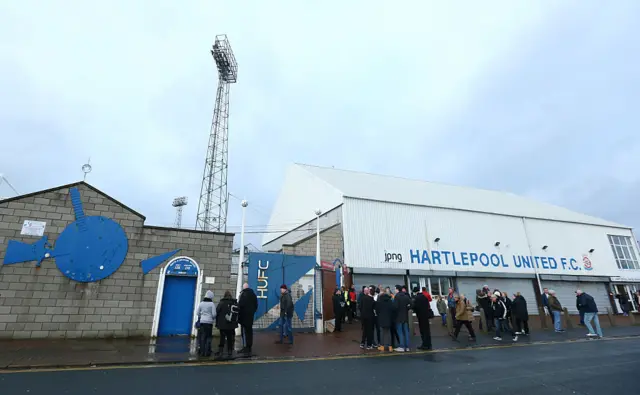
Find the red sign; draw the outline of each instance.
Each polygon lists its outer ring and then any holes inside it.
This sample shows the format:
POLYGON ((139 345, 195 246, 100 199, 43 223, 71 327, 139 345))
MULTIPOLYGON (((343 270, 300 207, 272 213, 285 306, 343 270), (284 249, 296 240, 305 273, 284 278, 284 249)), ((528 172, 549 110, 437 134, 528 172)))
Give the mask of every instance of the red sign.
POLYGON ((321 268, 327 270, 333 270, 335 269, 333 264, 330 262, 325 261, 321 261, 321 268))

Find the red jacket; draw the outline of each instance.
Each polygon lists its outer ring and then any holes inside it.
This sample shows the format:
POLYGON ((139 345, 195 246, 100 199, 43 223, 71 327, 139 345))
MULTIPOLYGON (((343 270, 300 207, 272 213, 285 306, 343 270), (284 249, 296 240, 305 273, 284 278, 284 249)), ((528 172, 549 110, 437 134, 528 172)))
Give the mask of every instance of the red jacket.
POLYGON ((426 297, 429 302, 432 302, 432 297, 429 293, 428 291, 422 291, 422 294, 426 297))

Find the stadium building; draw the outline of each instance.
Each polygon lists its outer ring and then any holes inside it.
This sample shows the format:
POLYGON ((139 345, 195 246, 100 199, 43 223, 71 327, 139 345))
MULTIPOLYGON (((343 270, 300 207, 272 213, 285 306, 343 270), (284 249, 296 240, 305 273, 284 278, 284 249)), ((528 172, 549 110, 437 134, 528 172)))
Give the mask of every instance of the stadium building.
POLYGON ((270 219, 269 228, 279 232, 265 234, 262 245, 265 251, 315 255, 317 218, 321 222, 320 253, 322 261, 333 262, 338 260, 346 266, 356 287, 372 284, 387 286, 402 284, 427 287, 433 295, 445 295, 450 285, 475 300, 475 291, 485 285, 512 293, 519 292, 526 298, 531 315, 539 312, 541 287, 553 289, 565 307, 575 314, 575 290, 579 288, 592 295, 603 312, 607 307, 621 311, 615 294, 631 294, 640 288, 640 270, 638 244, 630 227, 509 193, 469 188, 401 178, 299 164, 293 164, 289 168, 270 219))

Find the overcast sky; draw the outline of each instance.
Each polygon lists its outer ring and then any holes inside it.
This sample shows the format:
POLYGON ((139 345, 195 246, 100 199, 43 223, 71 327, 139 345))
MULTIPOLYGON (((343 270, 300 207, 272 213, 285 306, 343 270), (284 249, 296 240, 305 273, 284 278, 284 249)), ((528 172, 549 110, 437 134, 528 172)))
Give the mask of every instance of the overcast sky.
MULTIPOLYGON (((147 224, 170 226, 175 216, 171 203, 175 196, 188 195, 183 225, 194 226, 218 75, 209 51, 216 34, 227 33, 239 64, 238 82, 231 90, 229 193, 251 200, 247 222, 254 231, 265 225, 288 163, 299 162, 514 192, 636 227, 640 226, 639 196, 640 120, 640 1, 511 1, 465 2, 464 6, 441 1, 290 1, 149 1, 24 0, 0 2, 0 170, 22 194, 81 180, 81 168, 90 156, 93 169, 87 181, 147 216, 147 224)), ((229 231, 240 231, 239 200, 230 200, 229 231)), ((13 194, 5 185, 0 185, 0 196, 13 194)))

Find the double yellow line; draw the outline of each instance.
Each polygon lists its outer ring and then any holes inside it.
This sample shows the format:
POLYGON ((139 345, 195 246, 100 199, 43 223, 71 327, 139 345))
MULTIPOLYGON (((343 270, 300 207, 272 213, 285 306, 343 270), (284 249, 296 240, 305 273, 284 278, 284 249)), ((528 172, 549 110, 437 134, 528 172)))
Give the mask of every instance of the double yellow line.
POLYGON ((561 341, 546 341, 527 343, 514 343, 502 345, 495 345, 461 348, 438 349, 430 351, 419 351, 404 353, 381 353, 320 357, 310 357, 283 359, 247 360, 221 361, 176 363, 142 364, 74 367, 41 368, 21 369, 0 369, 0 374, 32 373, 47 372, 72 371, 83 371, 129 369, 170 368, 215 366, 226 365, 224 366, 255 364, 264 364, 321 361, 342 360, 354 359, 377 358, 399 357, 409 355, 421 355, 439 353, 466 352, 482 350, 521 347, 527 347, 554 344, 568 344, 582 342, 599 341, 597 342, 632 339, 636 339, 640 336, 625 336, 621 337, 604 338, 599 340, 581 339, 561 341))

